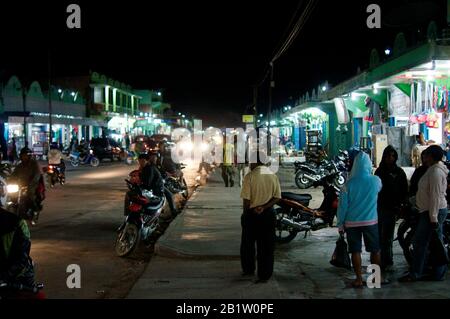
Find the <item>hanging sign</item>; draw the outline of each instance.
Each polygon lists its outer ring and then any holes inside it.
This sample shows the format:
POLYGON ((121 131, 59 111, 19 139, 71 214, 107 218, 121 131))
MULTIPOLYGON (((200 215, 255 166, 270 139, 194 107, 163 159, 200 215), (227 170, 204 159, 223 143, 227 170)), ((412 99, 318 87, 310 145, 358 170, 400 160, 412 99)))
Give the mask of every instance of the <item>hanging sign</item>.
POLYGON ((390 90, 389 108, 389 112, 390 116, 395 117, 409 117, 410 111, 411 102, 409 97, 396 87, 390 90))
POLYGON ((339 124, 348 124, 349 122, 349 114, 347 109, 343 98, 335 98, 334 101, 336 112, 338 123, 339 124))

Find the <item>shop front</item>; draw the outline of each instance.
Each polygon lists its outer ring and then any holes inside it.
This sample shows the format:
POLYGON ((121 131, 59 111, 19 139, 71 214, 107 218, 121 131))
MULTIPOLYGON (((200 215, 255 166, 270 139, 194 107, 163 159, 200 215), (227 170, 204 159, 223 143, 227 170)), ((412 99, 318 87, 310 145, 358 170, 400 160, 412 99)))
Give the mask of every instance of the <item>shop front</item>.
MULTIPOLYGON (((26 132, 24 129, 24 117, 10 116, 5 124, 5 140, 12 144, 13 137, 18 151, 24 146, 26 141, 36 155, 43 155, 47 152, 48 148, 50 126, 48 116, 41 114, 30 113, 30 116, 25 118, 26 124, 26 132), (26 133, 26 140, 24 137, 26 133)), ((89 140, 93 137, 94 128, 98 130, 104 123, 84 118, 77 118, 68 116, 52 115, 52 141, 61 145, 66 148, 74 138, 81 142, 82 139, 89 140)))

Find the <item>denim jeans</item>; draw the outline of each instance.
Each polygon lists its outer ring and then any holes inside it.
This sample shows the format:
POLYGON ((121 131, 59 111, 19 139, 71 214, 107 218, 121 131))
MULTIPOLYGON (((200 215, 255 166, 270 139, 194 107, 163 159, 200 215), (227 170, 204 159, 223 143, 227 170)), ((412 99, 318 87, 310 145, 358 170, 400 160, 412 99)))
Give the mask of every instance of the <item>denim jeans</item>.
MULTIPOLYGON (((432 229, 428 212, 425 212, 420 214, 420 215, 417 227, 413 240, 413 260, 411 274, 415 279, 420 279, 423 275, 423 271, 426 260, 429 245, 432 233, 434 230, 432 229)), ((447 208, 439 209, 438 220, 439 227, 437 231, 440 239, 443 240, 443 222, 445 221, 447 214, 447 208)), ((445 275, 448 265, 438 267, 434 267, 432 275, 434 280, 441 280, 445 275)))

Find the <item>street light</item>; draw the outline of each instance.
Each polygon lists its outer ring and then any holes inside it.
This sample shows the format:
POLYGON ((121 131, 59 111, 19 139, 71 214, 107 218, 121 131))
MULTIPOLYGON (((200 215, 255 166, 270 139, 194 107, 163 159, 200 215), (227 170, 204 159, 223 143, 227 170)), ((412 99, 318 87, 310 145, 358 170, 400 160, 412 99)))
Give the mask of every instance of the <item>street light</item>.
POLYGON ((263 116, 263 114, 259 114, 259 117, 262 118, 263 116))
POLYGON ((324 92, 327 90, 327 86, 323 86, 322 89, 323 93, 324 92))
POLYGON ((160 96, 162 95, 161 92, 157 92, 157 95, 160 96))
POLYGON ((388 48, 386 48, 384 52, 385 52, 385 56, 386 54, 387 56, 391 54, 391 50, 388 48))
POLYGON ((62 89, 58 89, 58 93, 61 94, 62 93, 62 89))

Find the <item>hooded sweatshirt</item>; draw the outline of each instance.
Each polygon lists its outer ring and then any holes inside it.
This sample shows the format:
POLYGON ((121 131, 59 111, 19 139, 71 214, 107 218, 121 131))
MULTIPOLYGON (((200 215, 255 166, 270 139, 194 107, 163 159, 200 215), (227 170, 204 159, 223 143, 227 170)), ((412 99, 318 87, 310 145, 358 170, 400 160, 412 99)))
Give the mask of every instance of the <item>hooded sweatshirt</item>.
POLYGON ((341 231, 345 228, 358 227, 374 225, 378 223, 377 206, 378 193, 380 192, 382 186, 380 178, 372 174, 372 164, 368 155, 361 151, 356 157, 351 171, 350 178, 342 190, 340 196, 337 214, 337 225, 341 231))
POLYGON ((416 205, 421 213, 429 211, 430 221, 436 223, 438 222, 438 214, 440 209, 447 208, 446 194, 447 188, 447 177, 449 172, 443 162, 440 162, 430 167, 420 180, 418 185, 418 189, 416 197, 416 205))

